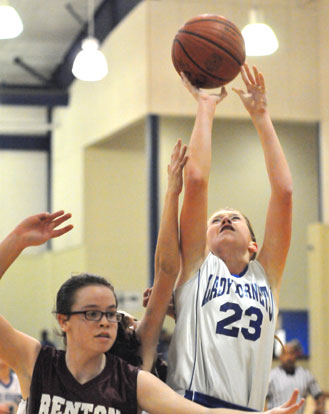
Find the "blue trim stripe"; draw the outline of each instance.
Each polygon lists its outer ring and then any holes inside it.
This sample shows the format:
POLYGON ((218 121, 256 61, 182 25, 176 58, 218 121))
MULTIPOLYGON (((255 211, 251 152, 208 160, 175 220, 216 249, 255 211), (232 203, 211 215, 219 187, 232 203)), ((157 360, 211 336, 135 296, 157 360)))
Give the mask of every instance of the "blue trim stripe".
POLYGON ((248 270, 249 266, 249 264, 247 264, 243 271, 239 274, 235 274, 231 273, 232 276, 238 278, 240 278, 244 276, 248 270))
POLYGON ((9 376, 9 382, 7 384, 5 383, 1 380, 0 379, 0 383, 4 388, 8 388, 12 385, 14 378, 13 373, 14 372, 10 371, 9 376))
POLYGON ((248 407, 242 406, 235 404, 204 394, 195 391, 187 390, 186 391, 184 397, 201 405, 210 408, 223 408, 237 410, 241 410, 251 412, 257 412, 257 410, 252 409, 248 407))
POLYGON ((194 360, 192 372, 191 376, 191 380, 189 385, 189 389, 191 388, 194 376, 196 363, 197 346, 198 334, 198 300, 199 296, 200 280, 200 271, 199 269, 198 276, 198 283, 196 300, 195 307, 196 326, 195 331, 195 343, 194 360))

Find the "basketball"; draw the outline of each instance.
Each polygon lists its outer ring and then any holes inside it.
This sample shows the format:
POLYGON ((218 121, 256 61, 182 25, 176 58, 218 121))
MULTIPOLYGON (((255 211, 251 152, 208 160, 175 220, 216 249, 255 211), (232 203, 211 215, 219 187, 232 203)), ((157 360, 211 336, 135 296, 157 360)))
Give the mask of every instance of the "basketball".
POLYGON ((172 58, 173 64, 178 74, 183 71, 191 83, 196 87, 209 89, 218 87, 226 84, 234 79, 240 71, 240 67, 245 63, 245 46, 243 37, 238 27, 229 20, 222 16, 203 14, 187 21, 178 31, 174 39, 172 47, 172 58))

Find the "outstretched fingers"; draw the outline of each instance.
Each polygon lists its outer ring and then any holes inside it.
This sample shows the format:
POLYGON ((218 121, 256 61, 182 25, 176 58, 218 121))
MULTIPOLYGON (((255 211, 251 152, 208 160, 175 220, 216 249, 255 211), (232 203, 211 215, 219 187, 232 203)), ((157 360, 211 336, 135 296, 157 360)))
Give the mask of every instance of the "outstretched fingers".
POLYGON ((64 214, 64 210, 60 210, 53 213, 41 213, 36 216, 40 220, 40 224, 44 227, 42 231, 47 233, 49 238, 55 238, 60 236, 68 232, 73 229, 73 225, 67 225, 59 229, 55 229, 68 220, 72 217, 71 213, 64 214))
POLYGON ((56 238, 63 235, 64 234, 72 230, 73 229, 73 225, 68 225, 60 229, 54 230, 52 232, 52 238, 56 238))
POLYGON ((184 85, 197 101, 202 100, 206 100, 214 103, 217 104, 223 100, 227 95, 227 92, 224 86, 221 88, 221 92, 219 94, 211 93, 209 94, 202 89, 200 89, 193 85, 191 83, 188 79, 184 72, 180 73, 182 81, 184 85))
POLYGON ((49 222, 54 220, 58 217, 62 216, 64 214, 64 210, 59 210, 57 211, 52 213, 46 212, 47 213, 42 213, 38 215, 41 220, 45 220, 49 221, 49 222))
POLYGON ((285 408, 293 405, 296 404, 297 399, 299 394, 299 390, 298 389, 294 389, 294 390, 289 400, 280 407, 285 408))
POLYGON ((148 288, 144 291, 143 296, 143 307, 145 307, 146 308, 150 298, 152 291, 152 287, 150 288, 148 288))
POLYGON ((177 160, 179 165, 182 170, 187 161, 188 157, 186 153, 187 153, 187 145, 183 145, 180 149, 177 160))
POLYGON ((298 403, 297 400, 299 394, 299 390, 295 389, 292 394, 289 400, 285 403, 279 407, 273 408, 266 413, 271 414, 293 414, 295 413, 301 408, 305 401, 303 397, 298 403))
POLYGON ((175 145, 171 156, 171 163, 173 167, 177 166, 179 169, 183 169, 187 161, 188 157, 186 154, 187 150, 187 145, 182 145, 182 142, 179 138, 175 145))
MULTIPOLYGON (((262 73, 257 71, 257 74, 256 79, 257 85, 261 92, 264 93, 265 91, 265 81, 264 77, 262 73)), ((254 68, 257 70, 255 66, 254 68)))
POLYGON ((182 141, 179 139, 175 145, 172 152, 170 162, 167 169, 168 175, 168 191, 178 194, 180 194, 183 184, 183 176, 182 172, 185 165, 188 159, 187 152, 187 145, 182 145, 182 141))
POLYGON ((217 103, 221 102, 228 94, 226 88, 223 86, 221 89, 221 91, 219 95, 218 94, 216 95, 218 98, 218 99, 217 103))
MULTIPOLYGON (((243 69, 245 73, 247 78, 250 85, 255 85, 256 81, 255 82, 255 77, 252 73, 247 63, 246 62, 243 66, 243 69)), ((256 67, 254 65, 253 67, 254 71, 256 67)))
POLYGON ((59 226, 68 220, 72 217, 71 213, 68 213, 64 214, 64 211, 61 210, 61 211, 53 213, 53 219, 51 222, 52 238, 55 238, 60 236, 68 232, 73 229, 73 225, 67 225, 59 229, 55 229, 59 226))
POLYGON ((253 85, 254 83, 254 81, 250 71, 249 67, 246 62, 245 64, 241 66, 241 71, 240 69, 242 79, 247 88, 253 85))
POLYGON ((293 404, 289 405, 283 406, 280 407, 280 414, 293 414, 297 412, 303 405, 305 401, 306 400, 302 399, 297 403, 297 402, 293 404))
POLYGON ((241 97, 244 95, 245 95, 245 91, 241 89, 238 89, 233 87, 232 90, 236 93, 241 97))
POLYGON ((174 158, 178 158, 177 157, 180 152, 180 148, 181 150, 182 143, 181 139, 178 139, 173 149, 171 156, 171 160, 176 159, 174 158))
POLYGON ((67 213, 63 215, 62 216, 55 220, 53 218, 52 223, 52 227, 55 228, 62 224, 62 223, 66 221, 72 217, 71 213, 67 213))

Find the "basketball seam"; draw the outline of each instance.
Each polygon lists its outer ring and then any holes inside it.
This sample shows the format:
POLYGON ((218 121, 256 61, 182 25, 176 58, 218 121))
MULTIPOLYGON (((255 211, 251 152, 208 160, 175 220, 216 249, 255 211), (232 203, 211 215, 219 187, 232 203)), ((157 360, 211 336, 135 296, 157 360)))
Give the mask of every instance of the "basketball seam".
MULTIPOLYGON (((179 30, 179 33, 183 33, 191 35, 199 38, 205 40, 218 48, 222 50, 230 56, 241 66, 242 64, 235 56, 226 49, 210 39, 206 37, 199 34, 195 33, 185 30, 179 30)), ((176 38, 175 40, 177 40, 176 38)))
POLYGON ((189 22, 186 22, 184 26, 190 25, 197 23, 210 22, 214 22, 225 25, 226 26, 230 28, 242 39, 243 39, 243 37, 239 29, 232 25, 227 22, 221 21, 214 19, 202 19, 193 21, 189 22))
POLYGON ((196 66, 202 71, 211 77, 212 77, 217 80, 222 81, 228 82, 230 80, 220 77, 216 76, 207 71, 203 68, 196 62, 192 58, 185 49, 181 42, 177 39, 175 37, 174 42, 178 43, 187 57, 191 60, 192 63, 196 66))

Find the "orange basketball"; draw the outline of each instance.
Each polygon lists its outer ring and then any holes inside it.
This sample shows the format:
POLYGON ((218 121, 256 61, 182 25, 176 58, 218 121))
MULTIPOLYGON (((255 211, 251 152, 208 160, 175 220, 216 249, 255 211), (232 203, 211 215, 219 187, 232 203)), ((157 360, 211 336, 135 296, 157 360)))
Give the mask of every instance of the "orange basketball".
POLYGON ((226 84, 234 79, 238 74, 242 65, 245 61, 245 47, 244 40, 240 31, 236 25, 229 20, 222 16, 203 14, 187 21, 178 31, 174 39, 172 47, 172 60, 177 73, 184 72, 192 84, 200 88, 216 88, 226 84))

